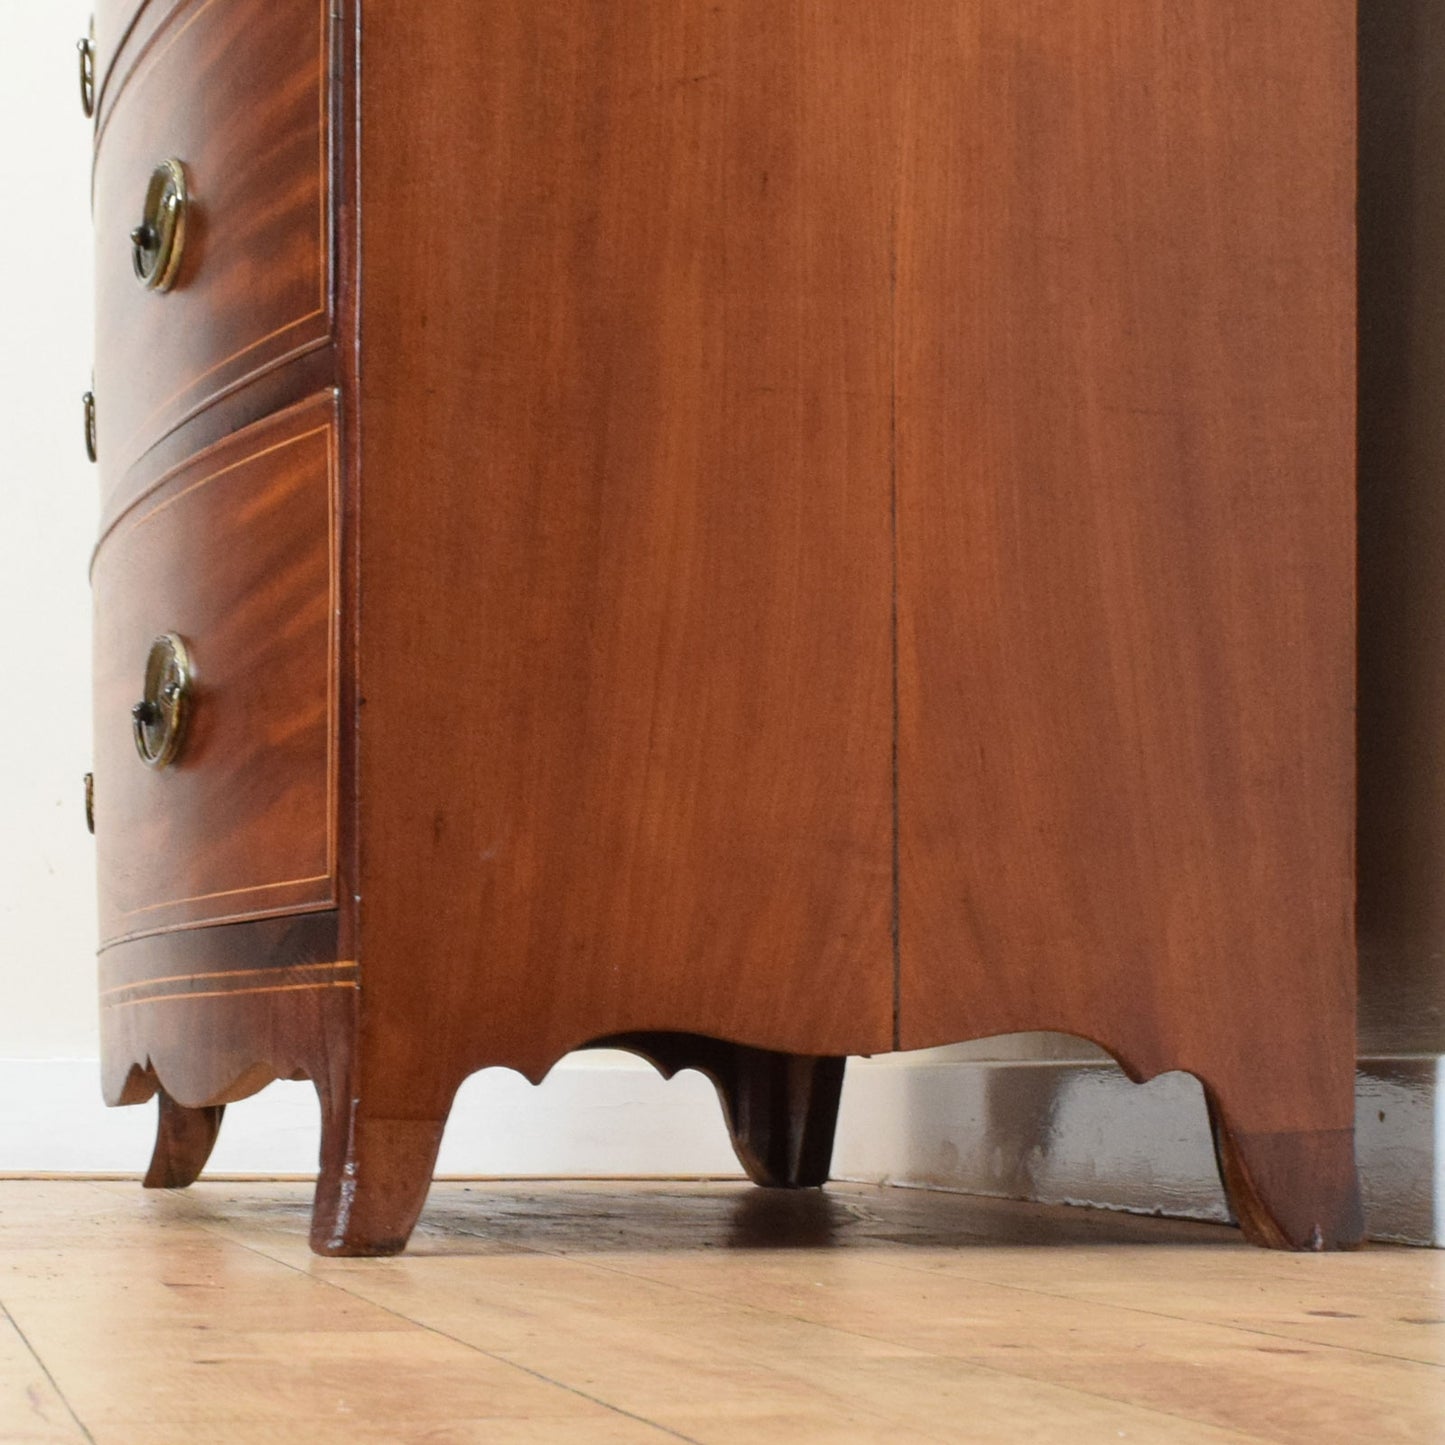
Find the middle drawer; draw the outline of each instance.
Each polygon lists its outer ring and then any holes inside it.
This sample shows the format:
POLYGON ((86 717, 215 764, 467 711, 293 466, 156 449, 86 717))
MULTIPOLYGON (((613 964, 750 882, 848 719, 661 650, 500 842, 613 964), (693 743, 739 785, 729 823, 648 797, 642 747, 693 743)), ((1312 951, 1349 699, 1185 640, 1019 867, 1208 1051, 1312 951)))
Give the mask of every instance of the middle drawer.
POLYGON ((334 907, 336 896, 339 582, 337 425, 335 397, 326 394, 240 431, 157 481, 102 541, 94 561, 95 677, 94 807, 101 934, 106 943, 154 932, 334 907))
POLYGON ((139 53, 118 56, 97 140, 93 203, 96 238, 96 428, 104 512, 117 510, 128 469, 155 441, 240 383, 328 340, 332 324, 329 182, 331 166, 329 0, 192 0, 177 6, 160 29, 141 40, 139 53))

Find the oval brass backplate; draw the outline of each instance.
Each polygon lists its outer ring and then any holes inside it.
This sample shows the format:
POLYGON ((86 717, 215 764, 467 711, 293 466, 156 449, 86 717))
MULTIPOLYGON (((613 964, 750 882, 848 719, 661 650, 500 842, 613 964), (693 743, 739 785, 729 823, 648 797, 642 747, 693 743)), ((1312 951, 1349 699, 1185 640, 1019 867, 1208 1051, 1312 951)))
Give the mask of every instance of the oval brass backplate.
POLYGON ((173 286, 178 276, 184 250, 190 201, 185 171, 180 161, 170 158, 154 169, 147 189, 142 223, 131 232, 134 271, 138 281, 149 290, 164 292, 173 286))
POLYGON ((138 755, 148 767, 159 770, 175 761, 184 742, 192 702, 193 674, 189 653, 183 640, 173 633, 155 638, 147 658, 143 697, 132 709, 133 736, 138 755))

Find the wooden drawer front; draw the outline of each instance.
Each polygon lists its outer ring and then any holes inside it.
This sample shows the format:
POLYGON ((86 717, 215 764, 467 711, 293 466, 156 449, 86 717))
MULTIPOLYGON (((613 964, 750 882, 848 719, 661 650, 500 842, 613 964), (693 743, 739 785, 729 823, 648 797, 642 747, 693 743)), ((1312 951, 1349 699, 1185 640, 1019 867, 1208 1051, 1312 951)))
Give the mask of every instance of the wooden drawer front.
POLYGON ((103 101, 112 76, 118 80, 124 73, 124 65, 131 65, 149 37, 164 24, 170 13, 187 0, 94 0, 94 27, 96 94, 103 101))
POLYGON ((102 940, 107 941, 201 923, 216 923, 333 905, 335 890, 336 443, 334 401, 327 396, 240 432, 163 479, 128 513, 101 546, 93 570, 95 618, 95 804, 102 940), (134 743, 131 708, 143 696, 146 659, 154 638, 167 632, 183 639, 195 668, 194 700, 183 744, 174 764, 157 771, 141 761, 134 743))
POLYGON ((161 436, 245 379, 326 342, 331 329, 329 220, 328 20, 326 0, 192 0, 179 6, 132 59, 123 58, 101 118, 94 181, 97 328, 96 359, 97 427, 103 498, 109 511, 121 499, 127 468, 161 436), (157 165, 173 157, 183 165, 191 196, 185 243, 172 290, 148 291, 136 280, 130 234, 143 220, 148 182, 157 165))

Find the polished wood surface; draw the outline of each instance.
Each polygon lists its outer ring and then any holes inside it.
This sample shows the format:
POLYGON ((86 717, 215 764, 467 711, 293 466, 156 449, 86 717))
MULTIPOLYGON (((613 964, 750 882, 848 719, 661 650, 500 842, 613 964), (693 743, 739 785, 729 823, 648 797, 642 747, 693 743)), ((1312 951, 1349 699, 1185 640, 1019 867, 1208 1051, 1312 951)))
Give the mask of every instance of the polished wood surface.
POLYGON ((106 493, 100 514, 99 533, 103 538, 135 503, 137 494, 153 484, 155 478, 169 473, 239 431, 335 387, 337 372, 336 360, 329 347, 305 353, 230 392, 166 434, 149 449, 127 479, 125 487, 106 493))
POLYGON ((160 1089, 157 1094, 158 1113, 156 1145, 151 1162, 143 1181, 145 1188, 174 1189, 188 1187, 200 1177, 217 1141, 225 1110, 224 1103, 200 1108, 186 1108, 160 1089))
POLYGON ((375 1267, 309 1257, 305 1185, 209 1182, 185 1193, 141 1194, 132 1182, 0 1182, 0 1415, 13 1439, 111 1445, 353 1445, 524 1445, 799 1445, 974 1445, 1361 1445, 1435 1445, 1445 1404, 1445 1260, 1439 1252, 1390 1248, 1304 1260, 1244 1250, 1231 1230, 904 1190, 835 1186, 823 1193, 772 1195, 729 1183, 438 1182, 410 1256, 375 1267))
POLYGON ((247 0, 189 0, 147 38, 125 73, 123 90, 112 85, 98 130, 94 186, 97 329, 95 384, 103 504, 111 510, 129 500, 135 483, 131 464, 168 430, 249 377, 329 340, 332 321, 331 260, 328 208, 331 159, 329 0, 288 0, 283 5, 247 0), (130 232, 140 221, 152 168, 172 156, 184 164, 193 198, 181 268, 174 290, 164 294, 143 290, 133 274, 130 232))
POLYGON ((184 929, 110 945, 101 952, 98 961, 101 1000, 117 996, 129 997, 162 989, 179 979, 206 993, 217 987, 216 979, 227 980, 273 969, 296 969, 353 956, 343 925, 349 920, 346 911, 304 913, 196 929, 184 929))
MULTIPOLYGON (((1354 1244, 1361 1230, 1350 1133, 1350 565, 1352 32, 1347 5, 1183 0, 1166 28, 1145 0, 1085 12, 986 2, 966 9, 657 0, 603 10, 561 0, 342 9, 332 45, 337 346, 251 376, 252 351, 208 410, 156 420, 155 451, 129 472, 102 440, 108 538, 98 557, 102 726, 116 729, 151 632, 189 626, 175 611, 200 557, 208 606, 232 619, 237 686, 280 675, 300 730, 268 733, 251 690, 246 738, 166 780, 130 776, 134 827, 115 828, 118 733, 102 745, 96 774, 103 880, 132 912, 166 903, 165 870, 267 877, 327 839, 315 895, 270 896, 276 908, 326 907, 331 945, 189 941, 114 948, 104 1024, 106 1097, 205 1110, 297 1072, 317 1081, 324 1129, 311 1245, 326 1255, 394 1253, 420 1216, 453 1094, 469 1072, 501 1064, 539 1080, 566 1051, 620 1035, 665 1070, 701 1066, 717 1081, 740 1157, 762 1183, 799 1186, 825 1178, 843 1056, 1024 1028, 1069 1028, 1109 1046, 1136 1076, 1189 1067, 1206 1081, 1227 1185, 1251 1239, 1300 1249, 1354 1244), (192 446, 244 453, 289 392, 334 364, 340 411, 302 441, 304 411, 274 422, 293 441, 258 489, 287 508, 205 512, 109 585, 160 466, 201 477, 192 446), (241 819, 223 832, 161 805, 163 780, 241 819)), ((283 0, 237 42, 212 107, 191 107, 199 156, 230 154, 210 129, 289 126, 266 162, 288 176, 236 250, 288 294, 310 277, 301 159, 317 19, 313 0, 283 0), (251 112, 231 104, 253 59, 264 80, 251 112)), ((100 153, 173 112, 145 90, 166 34, 231 35, 256 0, 188 0, 108 87, 100 153)), ((255 312, 234 273, 161 297, 129 296, 145 318, 190 295, 200 349, 255 312)), ((175 1177, 197 1166, 205 1118, 164 1117, 157 1155, 175 1177)), ((150 355, 137 332, 105 329, 101 333, 116 359, 150 355)), ((189 902, 165 926, 230 916, 189 902)), ((108 935, 140 931, 108 903, 108 935)))
POLYGON ((165 24, 177 8, 195 0, 93 0, 97 124, 112 104, 124 78, 133 67, 151 39, 165 24))
MULTIPOLYGON (((101 1000, 102 1087, 108 1105, 142 1105, 161 1091, 182 1108, 198 1110, 246 1099, 276 1079, 310 1079, 328 1099, 339 1099, 348 1083, 349 1045, 356 1031, 358 972, 354 961, 342 959, 329 964, 265 970, 264 976, 238 974, 208 985, 186 983, 133 1000, 101 1000)), ((158 1129, 157 1153, 165 1147, 166 1121, 158 1129)))
POLYGON ((364 19, 362 203, 362 575, 367 597, 359 663, 367 705, 361 718, 362 954, 376 961, 369 1048, 378 1109, 421 1108, 413 1050, 426 1050, 438 1108, 471 1069, 503 1061, 536 1076, 567 1050, 605 1032, 679 1030, 816 1055, 887 1049, 893 1034, 888 305, 889 138, 865 99, 890 22, 848 6, 637 4, 602 15, 559 0, 476 8, 452 1, 427 13, 373 10, 364 19), (450 182, 480 202, 459 228, 451 195, 415 164, 446 135, 450 182), (421 677, 446 678, 447 706, 429 711, 385 706, 421 677), (408 386, 410 359, 424 352, 445 386, 408 386), (414 989, 401 957, 427 958, 432 986, 414 989), (458 134, 447 118, 465 88, 474 120, 458 134), (435 591, 405 584, 446 566, 435 591), (470 538, 441 562, 437 538, 470 538))
MULTIPOLYGON (((650 7, 605 21, 560 3, 419 29, 380 17, 363 80, 365 186, 403 203, 363 207, 363 292, 363 579, 405 579, 435 564, 438 535, 487 538, 488 566, 452 569, 439 595, 382 583, 360 639, 363 690, 395 698, 415 672, 446 676, 473 727, 379 706, 362 717, 362 957, 372 959, 359 1066, 379 1118, 439 1119, 462 1076, 501 1061, 534 1075, 602 1029, 691 1031, 797 1053, 860 1052, 1050 1024, 1099 1038, 1141 1074, 1183 1065, 1206 1074, 1227 1132, 1332 1132, 1348 1122, 1351 1024, 1348 876, 1350 640, 1350 31, 1342 4, 1317 23, 1201 2, 1176 36, 1135 5, 1084 21, 987 5, 964 27, 917 6, 903 25, 836 9, 650 7), (410 160, 440 134, 448 84, 492 66, 477 126, 449 147, 451 174, 496 198, 463 235, 410 160), (401 385, 407 360, 425 350, 450 384, 418 396, 401 385), (1288 1082, 1258 1077, 1261 1036, 1286 1047, 1288 1082), (477 486, 448 486, 451 459, 477 444, 477 486), (434 960, 427 991, 385 960, 417 953, 434 960), (396 239, 422 217, 437 243, 423 257, 396 239), (1175 100, 1148 126, 1155 79, 1175 100), (427 888, 448 901, 422 914, 409 902, 427 888), (898 606, 897 699, 888 641, 898 606), (474 308, 447 303, 467 274, 474 308)), ((1346 1241, 1357 1214, 1349 1168, 1289 1182, 1322 1204, 1294 1243, 1346 1241)))
MULTIPOLYGON (((920 128, 902 171, 897 365, 900 606, 901 1042, 906 1048, 1039 1027, 1082 1034, 1114 1051, 1137 1078, 1180 1067, 1201 1077, 1229 1131, 1283 1135, 1354 1127, 1353 994, 1354 5, 1304 0, 1268 6, 1210 0, 1165 30, 1149 5, 1093 6, 1045 22, 1025 6, 987 5, 956 35, 922 20, 907 95, 934 123, 920 128), (987 156, 961 164, 954 127, 938 123, 955 95, 987 156), (1017 58, 979 70, 980 85, 959 88, 958 71, 978 55, 1017 58), (967 324, 942 321, 929 300, 944 294, 967 324)), ((1294 1188, 1308 1191, 1304 1149, 1294 1188)))
POLYGON ((93 570, 96 627, 95 810, 102 942, 189 925, 335 905, 337 805, 335 767, 336 582, 334 401, 325 396, 249 429, 199 455, 151 488, 99 547, 93 570), (130 712, 140 693, 150 640, 164 632, 182 636, 195 658, 197 694, 185 744, 175 765, 149 770, 135 753, 130 712))

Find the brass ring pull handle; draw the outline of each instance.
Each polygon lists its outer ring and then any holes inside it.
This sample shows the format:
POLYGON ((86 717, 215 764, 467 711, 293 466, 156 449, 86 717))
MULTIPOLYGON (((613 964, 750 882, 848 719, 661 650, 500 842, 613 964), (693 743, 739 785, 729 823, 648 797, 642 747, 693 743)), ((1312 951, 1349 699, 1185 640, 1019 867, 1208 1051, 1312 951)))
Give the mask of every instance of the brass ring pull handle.
POLYGON ((81 101, 84 114, 88 118, 93 118, 95 111, 95 54, 93 32, 91 36, 78 42, 79 62, 79 78, 81 101))
POLYGON ((82 397, 85 452, 89 461, 94 464, 98 459, 98 451, 95 397, 93 391, 86 391, 82 397))
POLYGON ((132 708, 133 735, 138 755, 148 767, 159 770, 175 761, 184 742, 192 702, 193 674, 189 653, 183 641, 173 633, 155 638, 147 658, 143 699, 132 708))
POLYGON ((165 161, 152 172, 146 195, 143 222, 131 232, 134 269, 137 279, 147 289, 164 293, 173 286, 179 273, 186 237, 189 197, 185 171, 180 161, 172 158, 165 161))

